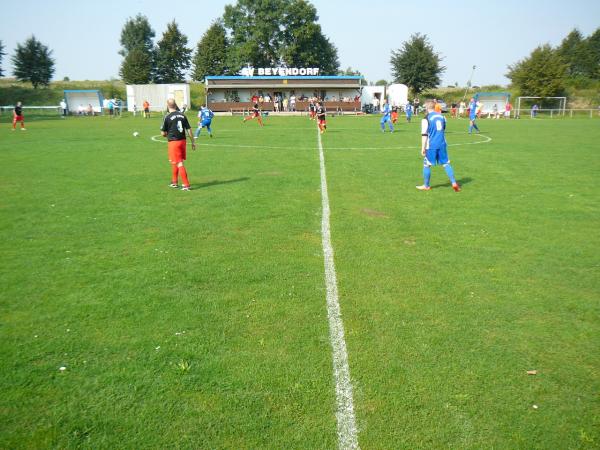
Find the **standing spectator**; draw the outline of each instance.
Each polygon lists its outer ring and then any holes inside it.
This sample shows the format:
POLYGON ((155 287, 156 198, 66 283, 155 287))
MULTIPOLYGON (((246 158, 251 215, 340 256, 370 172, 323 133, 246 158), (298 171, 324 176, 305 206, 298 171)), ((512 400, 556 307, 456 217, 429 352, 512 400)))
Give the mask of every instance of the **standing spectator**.
POLYGON ((504 116, 506 119, 510 119, 511 115, 512 106, 508 100, 505 106, 505 109, 504 116))
POLYGON ((457 116, 457 105, 454 101, 452 104, 451 102, 451 116, 452 118, 456 118, 457 116))
POLYGON ((150 116, 150 105, 148 101, 149 100, 144 100, 143 105, 143 117, 145 118, 149 118, 150 116))
POLYGON ((168 143, 168 155, 169 161, 172 167, 172 181, 169 186, 173 188, 179 188, 178 180, 181 176, 182 184, 181 191, 190 191, 190 185, 184 163, 186 159, 186 132, 191 140, 193 151, 196 148, 190 125, 185 115, 180 112, 174 99, 170 98, 167 102, 168 113, 164 118, 161 130, 162 136, 167 137, 168 143))
POLYGON ((16 131, 16 123, 20 121, 21 127, 21 131, 25 131, 26 130, 24 124, 24 118, 22 110, 22 102, 18 101, 13 111, 13 126, 12 131, 16 131))
POLYGON ((83 104, 80 104, 78 108, 78 115, 84 115, 85 113, 85 109, 83 104))
POLYGON ((464 115, 466 108, 466 104, 464 100, 461 100, 460 105, 459 103, 459 108, 458 112, 459 118, 462 118, 463 114, 464 115))
POLYGON ((442 112, 442 108, 440 103, 439 103, 437 99, 434 99, 434 111, 441 114, 442 112))
POLYGON ((497 104, 494 104, 492 110, 492 115, 494 119, 498 119, 499 117, 498 108, 497 104))
POLYGON ((65 100, 66 99, 62 99, 60 103, 60 107, 62 111, 62 118, 66 118, 68 112, 67 109, 67 104, 65 100))
POLYGON ((288 98, 286 97, 284 97, 282 101, 283 111, 288 111, 288 98))
POLYGON ((293 112, 297 111, 296 110, 296 97, 293 93, 290 97, 289 103, 290 109, 293 112))
POLYGON ((373 112, 376 113, 378 112, 379 108, 379 98, 375 97, 374 97, 372 102, 373 108, 373 112))
POLYGON ((114 108, 115 106, 114 101, 113 99, 109 99, 108 104, 109 117, 112 118, 114 113, 114 108))

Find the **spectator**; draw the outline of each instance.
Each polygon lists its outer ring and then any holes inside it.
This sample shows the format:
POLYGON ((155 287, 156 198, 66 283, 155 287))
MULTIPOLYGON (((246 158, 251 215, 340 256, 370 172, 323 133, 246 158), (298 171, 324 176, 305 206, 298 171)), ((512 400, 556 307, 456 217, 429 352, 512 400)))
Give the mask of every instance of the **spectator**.
POLYGON ((62 99, 60 103, 60 107, 62 111, 62 117, 65 118, 66 118, 68 112, 67 108, 67 104, 65 100, 66 99, 62 99))
POLYGON ((505 106, 505 109, 504 116, 506 119, 510 119, 512 107, 513 106, 509 103, 511 102, 507 102, 505 106))

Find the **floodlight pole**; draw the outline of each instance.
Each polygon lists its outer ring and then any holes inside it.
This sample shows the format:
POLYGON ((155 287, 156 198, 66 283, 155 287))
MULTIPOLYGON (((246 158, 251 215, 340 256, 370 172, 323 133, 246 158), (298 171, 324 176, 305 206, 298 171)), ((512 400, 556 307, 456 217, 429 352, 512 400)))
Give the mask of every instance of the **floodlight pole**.
POLYGON ((472 71, 468 83, 467 81, 467 86, 462 100, 464 103, 468 91, 471 86, 472 80, 474 74, 475 68, 476 70, 476 65, 473 65, 472 67, 472 71))

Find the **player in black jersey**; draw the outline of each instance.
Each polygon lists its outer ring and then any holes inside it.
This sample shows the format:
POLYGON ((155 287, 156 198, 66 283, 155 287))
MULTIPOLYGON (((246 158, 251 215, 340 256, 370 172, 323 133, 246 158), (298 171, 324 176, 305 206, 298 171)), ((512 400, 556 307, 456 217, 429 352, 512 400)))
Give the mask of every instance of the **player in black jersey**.
POLYGON ((184 163, 186 159, 186 133, 190 137, 192 145, 192 150, 196 149, 190 125, 186 116, 180 111, 174 99, 168 99, 167 104, 169 113, 164 118, 161 133, 168 141, 168 155, 169 161, 172 166, 172 181, 169 187, 178 188, 178 178, 181 177, 182 181, 182 191, 190 191, 190 185, 184 163))
POLYGON ((325 108, 321 102, 317 102, 316 105, 316 115, 318 122, 318 126, 320 130, 320 132, 322 135, 325 131, 327 127, 326 122, 326 112, 325 108))
POLYGON ((309 102, 309 107, 308 105, 309 112, 309 116, 310 120, 311 120, 315 119, 316 107, 316 106, 312 98, 311 98, 309 102))
POLYGON ((249 120, 256 118, 261 127, 264 126, 264 125, 262 121, 260 109, 259 110, 258 104, 254 104, 252 111, 249 116, 243 119, 244 123, 249 120))
POLYGON ((13 126, 12 130, 15 131, 16 129, 16 123, 19 122, 21 123, 21 130, 24 131, 26 130, 24 124, 24 117, 22 111, 22 104, 19 100, 14 108, 13 113, 13 126))

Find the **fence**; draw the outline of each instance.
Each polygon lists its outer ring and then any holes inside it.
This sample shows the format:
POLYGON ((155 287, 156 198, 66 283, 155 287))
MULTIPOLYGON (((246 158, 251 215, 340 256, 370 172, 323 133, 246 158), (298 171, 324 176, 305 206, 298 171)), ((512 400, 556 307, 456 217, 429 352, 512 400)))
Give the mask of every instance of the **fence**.
POLYGON ((552 119, 567 118, 586 117, 591 119, 595 117, 600 118, 600 106, 599 108, 581 109, 560 109, 556 108, 552 109, 537 109, 539 110, 525 109, 521 108, 519 112, 515 111, 515 118, 548 118, 552 119))

